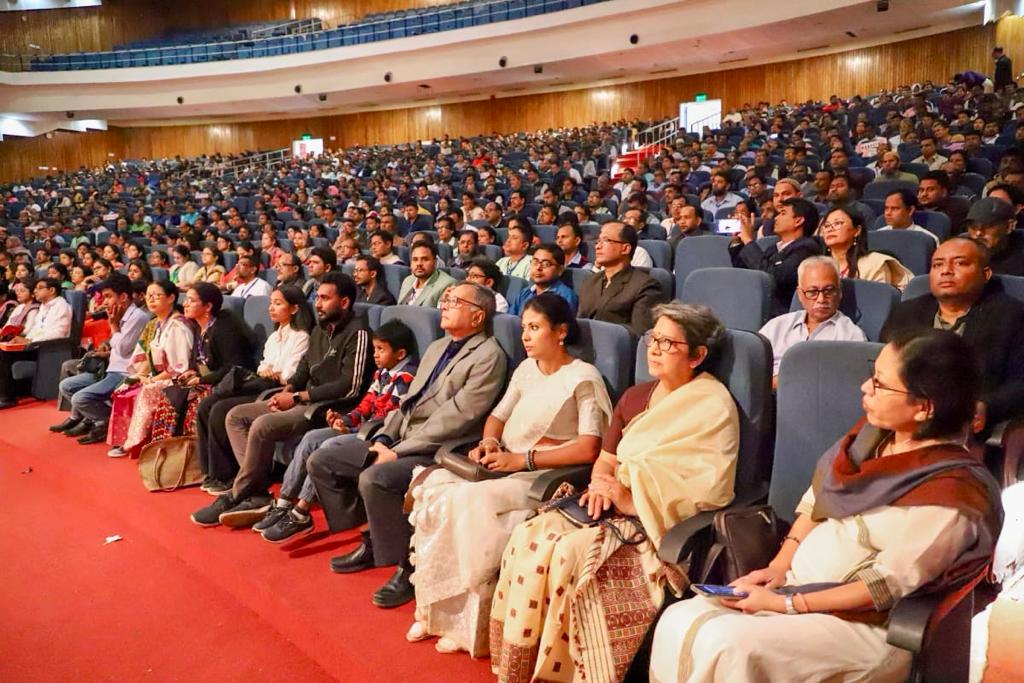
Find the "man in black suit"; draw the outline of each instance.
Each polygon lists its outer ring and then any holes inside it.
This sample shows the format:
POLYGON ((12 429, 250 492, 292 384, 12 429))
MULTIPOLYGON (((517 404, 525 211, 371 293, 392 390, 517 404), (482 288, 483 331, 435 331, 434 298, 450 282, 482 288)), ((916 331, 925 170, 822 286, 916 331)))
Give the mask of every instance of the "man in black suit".
POLYGON ((979 200, 972 205, 967 216, 967 232, 970 237, 984 243, 990 252, 990 267, 994 273, 1017 276, 1024 276, 1024 235, 1015 230, 1016 216, 1014 207, 1009 203, 997 197, 990 196, 979 200))
POLYGON ((989 426, 1024 413, 1024 304, 1006 294, 998 281, 991 281, 992 272, 989 266, 989 252, 982 242, 963 236, 957 236, 946 240, 934 253, 929 278, 931 294, 905 301, 894 308, 881 333, 882 340, 887 341, 898 332, 914 328, 950 329, 961 335, 976 352, 983 372, 984 384, 979 414, 982 423, 989 426))
POLYGON ((633 335, 640 336, 653 326, 651 307, 662 302, 662 293, 658 283, 645 272, 630 265, 638 240, 636 230, 620 222, 608 222, 603 225, 595 245, 595 266, 601 269, 580 286, 579 297, 578 317, 600 320, 626 326, 633 335))
POLYGON ((352 273, 353 279, 357 287, 356 302, 361 303, 377 304, 387 306, 396 304, 395 298, 385 285, 382 264, 374 256, 361 255, 355 259, 355 266, 352 273))
POLYGON ((774 295, 771 313, 772 317, 788 312, 798 281, 798 266, 805 258, 821 254, 820 244, 811 236, 817 228, 819 216, 814 204, 802 198, 795 197, 784 200, 774 222, 774 231, 780 241, 764 249, 758 244, 752 217, 741 218, 741 228, 730 246, 730 253, 734 266, 766 272, 774 278, 774 295))
POLYGON ((1004 52, 1003 47, 997 46, 993 48, 992 56, 995 62, 994 77, 993 76, 994 89, 997 94, 1002 92, 1006 87, 1013 84, 1015 80, 1013 74, 1012 60, 1004 52))

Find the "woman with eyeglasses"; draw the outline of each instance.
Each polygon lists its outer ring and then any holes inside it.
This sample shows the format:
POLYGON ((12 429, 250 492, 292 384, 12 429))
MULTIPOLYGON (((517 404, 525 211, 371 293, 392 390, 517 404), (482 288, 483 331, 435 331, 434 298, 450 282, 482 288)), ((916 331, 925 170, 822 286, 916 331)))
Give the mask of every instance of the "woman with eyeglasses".
POLYGON ((469 453, 469 459, 491 472, 508 475, 472 483, 445 469, 436 469, 412 491, 414 505, 410 520, 414 527, 416 615, 406 639, 415 641, 438 635, 437 650, 444 653, 466 651, 475 657, 487 656, 491 601, 503 550, 513 530, 538 504, 529 497, 532 484, 545 469, 593 463, 599 454, 601 437, 610 421, 612 406, 602 377, 594 366, 572 357, 566 348, 576 342, 579 331, 570 305, 557 294, 544 293, 530 300, 523 312, 521 338, 528 356, 514 372, 504 396, 486 420, 482 438, 469 453))
POLYGON ((737 579, 732 585, 747 596, 738 600, 695 598, 670 606, 658 623, 651 660, 652 681, 751 681, 774 680, 904 681, 910 672, 911 654, 887 643, 886 623, 891 606, 910 594, 944 594, 970 586, 986 574, 1002 522, 999 486, 966 445, 981 385, 974 352, 964 340, 951 331, 923 330, 900 334, 880 351, 871 377, 861 385, 865 418, 820 458, 811 484, 797 507, 797 516, 774 559, 764 568, 737 579))
POLYGON ((202 265, 196 273, 192 283, 204 282, 219 285, 226 272, 224 265, 224 256, 216 247, 208 246, 202 250, 202 265))
POLYGON ((146 305, 154 319, 152 337, 147 339, 145 330, 132 358, 137 364, 135 370, 113 394, 113 408, 108 439, 114 447, 107 454, 111 457, 122 457, 129 454, 132 447, 142 443, 149 432, 152 413, 159 403, 163 389, 171 385, 174 380, 192 367, 195 335, 195 328, 177 308, 178 287, 168 281, 156 281, 148 285, 146 292, 146 305))
POLYGON ((839 263, 842 277, 852 279, 862 279, 889 284, 903 291, 914 275, 899 260, 888 254, 870 251, 868 247, 868 234, 863 217, 857 212, 847 207, 836 207, 828 212, 819 229, 819 233, 831 256, 839 263))
POLYGON ((534 681, 622 680, 663 600, 666 587, 678 595, 687 583, 682 568, 662 562, 656 552, 667 530, 698 512, 723 506, 732 501, 739 440, 739 420, 735 403, 724 385, 704 369, 725 336, 725 329, 707 307, 674 302, 654 307, 655 326, 645 337, 648 366, 654 381, 627 389, 617 404, 592 471, 590 485, 575 506, 548 510, 517 526, 504 552, 491 613, 491 667, 503 683, 534 681))

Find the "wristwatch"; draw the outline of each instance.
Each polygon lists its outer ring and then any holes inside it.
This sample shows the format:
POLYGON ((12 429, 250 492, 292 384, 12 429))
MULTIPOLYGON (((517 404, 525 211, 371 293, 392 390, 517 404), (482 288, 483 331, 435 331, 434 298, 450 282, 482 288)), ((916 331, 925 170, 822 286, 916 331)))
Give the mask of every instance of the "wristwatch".
POLYGON ((303 403, 300 392, 296 392, 291 395, 292 400, 296 404, 301 404, 303 403))
POLYGON ((786 594, 784 598, 786 613, 788 615, 795 615, 800 613, 795 609, 794 601, 794 596, 791 594, 786 594))

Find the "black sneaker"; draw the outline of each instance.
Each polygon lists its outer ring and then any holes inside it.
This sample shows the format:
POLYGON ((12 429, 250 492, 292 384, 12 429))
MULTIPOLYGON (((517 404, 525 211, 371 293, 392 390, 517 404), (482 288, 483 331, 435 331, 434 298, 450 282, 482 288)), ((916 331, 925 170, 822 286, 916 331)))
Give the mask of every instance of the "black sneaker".
POLYGON ((273 499, 267 495, 251 496, 240 501, 232 507, 222 512, 219 517, 219 523, 232 529, 250 528, 261 520, 270 509, 273 499))
POLYGON ((280 518, 276 524, 262 532, 262 537, 270 543, 281 543, 292 538, 306 534, 313 530, 314 523, 310 514, 299 511, 296 507, 280 518))
POLYGON ((219 517, 224 512, 232 508, 236 504, 229 493, 220 496, 211 504, 192 513, 190 517, 191 521, 200 526, 209 527, 220 525, 219 517))
POLYGON ((231 490, 233 486, 233 481, 223 481, 212 478, 201 485, 201 490, 213 496, 218 496, 231 490))
POLYGON ((263 518, 252 527, 254 531, 261 533, 272 527, 286 515, 292 507, 291 503, 287 501, 277 500, 263 518))

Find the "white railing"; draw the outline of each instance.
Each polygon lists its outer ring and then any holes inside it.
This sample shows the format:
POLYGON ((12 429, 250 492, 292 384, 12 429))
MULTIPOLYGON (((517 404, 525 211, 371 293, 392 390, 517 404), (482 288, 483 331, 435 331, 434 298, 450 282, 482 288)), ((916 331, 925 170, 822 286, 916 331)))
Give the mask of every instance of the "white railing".
POLYGON ((248 172, 267 169, 277 164, 286 162, 292 155, 289 147, 276 150, 263 152, 232 159, 214 169, 214 175, 218 177, 236 179, 248 172))
POLYGON ((324 29, 322 21, 318 18, 304 18, 251 30, 249 32, 249 39, 260 39, 274 37, 278 35, 298 35, 317 32, 324 29))
POLYGON ((664 143, 675 138, 680 129, 680 120, 678 117, 666 121, 639 132, 636 137, 634 144, 636 149, 647 147, 664 143))

